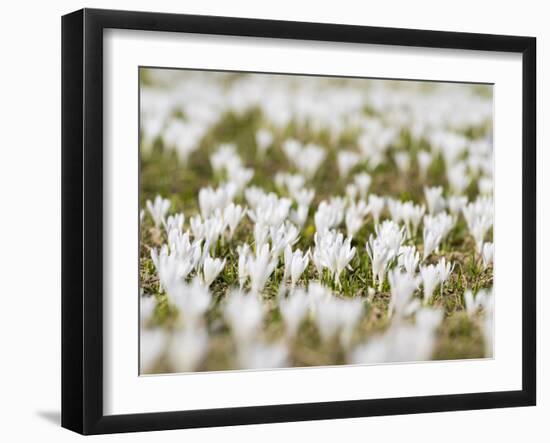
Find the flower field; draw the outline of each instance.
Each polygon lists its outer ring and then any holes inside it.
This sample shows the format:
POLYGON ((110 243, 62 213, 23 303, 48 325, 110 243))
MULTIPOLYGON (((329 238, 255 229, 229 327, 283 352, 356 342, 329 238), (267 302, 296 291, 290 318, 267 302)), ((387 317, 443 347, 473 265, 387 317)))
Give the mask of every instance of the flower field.
POLYGON ((461 359, 493 357, 493 111, 492 86, 484 85, 213 72, 141 68, 140 73, 140 370, 143 374, 461 359))

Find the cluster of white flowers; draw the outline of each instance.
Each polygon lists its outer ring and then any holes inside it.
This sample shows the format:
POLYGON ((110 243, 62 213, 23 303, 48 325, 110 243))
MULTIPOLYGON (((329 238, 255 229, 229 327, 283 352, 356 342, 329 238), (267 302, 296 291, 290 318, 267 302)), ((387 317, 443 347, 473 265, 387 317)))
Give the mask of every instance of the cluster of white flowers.
MULTIPOLYGON (((210 144, 207 164, 213 175, 196 186, 196 198, 182 203, 159 196, 147 201, 140 217, 150 243, 145 245, 154 268, 144 270, 156 276, 152 291, 141 296, 141 367, 144 372, 184 372, 209 368, 208 361, 220 346, 225 346, 224 368, 258 368, 294 365, 296 348, 302 334, 317 334, 320 350, 338 344, 347 363, 365 363, 426 360, 434 354, 438 329, 445 319, 445 289, 463 278, 466 257, 483 272, 489 272, 494 260, 491 137, 466 137, 466 130, 491 124, 491 101, 456 85, 442 85, 431 93, 374 82, 369 89, 361 83, 250 75, 227 78, 223 74, 185 75, 155 71, 156 81, 171 88, 142 88, 141 112, 144 153, 159 139, 167 152, 176 151, 183 168, 193 168, 192 157, 204 143, 205 135, 228 114, 242 118, 252 111, 261 113, 261 125, 252 131, 253 159, 243 154, 240 142, 210 144), (362 334, 376 306, 384 306, 389 327, 368 337, 362 334), (408 194, 394 192, 392 182, 412 177, 423 185, 408 194), (284 169, 259 169, 275 155, 284 169), (395 178, 389 182, 378 179, 388 167, 395 178), (444 179, 434 185, 432 168, 444 179), (338 184, 334 191, 327 190, 326 179, 338 184), (167 327, 157 320, 161 315, 171 319, 167 327), (405 146, 401 137, 405 130, 409 141, 405 146), (340 143, 346 137, 353 137, 354 142, 340 143), (307 138, 313 132, 324 136, 307 138)), ((479 290, 475 296, 462 279, 464 309, 483 331, 489 356, 492 351, 492 320, 493 298, 490 290, 479 290), (485 312, 478 322, 478 310, 485 312)))
POLYGON ((356 348, 351 357, 351 362, 357 364, 406 361, 411 362, 427 360, 431 357, 436 338, 435 333, 443 318, 443 312, 439 309, 422 308, 416 311, 414 324, 402 322, 394 322, 386 332, 374 337, 365 344, 356 348))

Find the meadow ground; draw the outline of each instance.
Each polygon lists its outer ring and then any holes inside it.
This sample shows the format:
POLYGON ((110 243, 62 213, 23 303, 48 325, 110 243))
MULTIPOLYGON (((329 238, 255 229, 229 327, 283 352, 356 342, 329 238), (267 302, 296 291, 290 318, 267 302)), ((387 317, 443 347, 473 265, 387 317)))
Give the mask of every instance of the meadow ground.
MULTIPOLYGON (((444 143, 437 147, 427 128, 421 135, 394 116, 395 110, 369 104, 373 89, 378 91, 376 82, 363 81, 358 87, 367 91, 353 120, 360 123, 331 129, 305 119, 289 118, 287 124, 273 124, 262 105, 217 107, 216 118, 211 118, 192 149, 182 157, 176 142, 164 135, 172 121, 188 122, 193 119, 183 93, 181 102, 165 112, 167 123, 154 135, 142 133, 140 151, 140 206, 143 210, 140 228, 140 274, 142 313, 142 371, 152 373, 198 370, 204 371, 267 366, 308 366, 360 363, 362 354, 367 363, 410 359, 461 359, 491 356, 486 332, 488 314, 466 305, 465 292, 478 293, 493 286, 493 266, 484 257, 460 206, 453 215, 447 199, 455 194, 475 203, 482 192, 480 181, 487 178, 483 168, 481 174, 468 162, 477 141, 491 139, 492 120, 485 118, 466 126, 453 127, 445 120, 442 128, 462 140, 465 147, 449 160, 444 143), (244 173, 249 169, 254 175, 230 200, 245 211, 231 239, 225 228, 182 281, 184 290, 196 276, 204 283, 204 255, 224 260, 224 267, 209 286, 208 302, 197 324, 181 310, 185 304, 170 295, 170 283, 162 284, 158 265, 152 258, 152 251, 171 250, 166 216, 184 213, 180 235, 187 230, 199 249, 201 239, 191 227, 191 218, 202 214, 201 223, 216 214, 205 214, 198 197, 201 188, 219 189, 231 181, 231 175, 244 173), (245 190, 256 187, 291 202, 285 222, 300 203, 278 173, 302 176, 307 167, 300 167, 284 147, 289 139, 298 141, 303 151, 309 143, 324 150, 324 159, 302 187, 315 191, 305 218, 298 227, 299 237, 289 248, 308 254, 308 263, 292 289, 285 271, 285 255, 282 250, 274 259, 275 266, 260 291, 251 290, 252 280, 240 271, 238 246, 249 244, 251 257, 259 254, 251 199, 245 190), (379 236, 369 199, 371 195, 385 198, 379 221, 392 220, 403 230, 408 218, 399 216, 399 208, 391 210, 388 200, 411 203, 425 209, 422 221, 414 234, 404 235, 398 247, 413 246, 421 257, 413 272, 416 284, 406 302, 412 305, 397 314, 391 300, 399 297, 397 283, 390 281, 389 274, 400 267, 398 251, 387 263, 382 285, 376 279, 366 244, 379 236), (332 328, 330 319, 323 326, 321 309, 310 308, 299 320, 298 332, 290 334, 281 307, 281 300, 287 300, 299 288, 306 290, 313 283, 319 283, 338 299, 359 301, 358 315, 351 315, 349 332, 342 321, 332 328), (315 216, 321 203, 341 196, 343 215, 329 227, 344 234, 355 253, 337 280, 328 264, 315 267, 313 252, 322 248, 314 241, 320 225, 315 216), (237 288, 260 301, 261 317, 248 333, 257 335, 251 345, 234 333, 240 319, 231 319, 227 311, 227 297, 237 288), (433 251, 424 259, 425 219, 431 211, 425 188, 443 188, 440 212, 453 217, 452 225, 433 251), (380 150, 380 159, 362 147, 362 136, 370 121, 379 121, 394 134, 380 150), (453 267, 446 281, 437 280, 432 295, 425 300, 421 268, 438 264, 443 257, 453 267), (234 148, 234 156, 227 155, 228 164, 240 159, 236 173, 223 166, 213 169, 212 156, 228 143, 234 148), (420 311, 441 313, 441 318, 425 335, 413 329, 420 311), (362 200, 367 204, 351 237, 346 216, 350 206, 362 200), (170 203, 160 224, 147 209, 159 194, 170 203), (455 165, 465 163, 464 174, 468 179, 458 194, 450 171, 455 165), (366 172, 370 179, 367 194, 359 196, 353 177, 366 172), (404 347, 415 347, 403 335, 427 342, 418 344, 419 349, 429 346, 428 351, 398 351, 404 347), (259 148, 258 131, 267 131, 271 137, 264 154, 259 148), (339 154, 342 150, 358 153, 347 170, 339 154), (187 334, 185 339, 174 339, 189 332, 191 323, 205 334, 187 334), (430 153, 429 165, 422 167, 418 153, 430 153), (376 346, 394 347, 395 351, 375 352, 376 346), (326 335, 322 328, 335 329, 326 335)), ((196 81, 198 87, 207 87, 194 76, 169 78, 148 71, 142 74, 142 92, 167 94, 173 82, 196 81)), ((416 84, 403 90, 405 113, 407 100, 433 95, 434 84, 416 84)), ((223 92, 243 82, 242 76, 229 74, 212 79, 223 92)), ((491 100, 491 87, 462 85, 475 101, 491 100)), ((348 85, 333 79, 328 87, 346 94, 348 85)), ((398 84, 383 87, 392 97, 400 94, 398 84)), ((491 244, 492 227, 483 232, 482 244, 491 244)), ((274 249, 273 234, 264 242, 274 249)), ((313 95, 312 101, 324 99, 313 95)), ((223 206, 218 216, 223 219, 223 206)))

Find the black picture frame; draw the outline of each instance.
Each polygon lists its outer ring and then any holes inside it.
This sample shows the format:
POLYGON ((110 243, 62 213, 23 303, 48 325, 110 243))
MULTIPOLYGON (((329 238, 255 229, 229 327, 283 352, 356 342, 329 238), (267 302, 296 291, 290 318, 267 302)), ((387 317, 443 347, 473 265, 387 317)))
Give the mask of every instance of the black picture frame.
POLYGON ((83 434, 93 434, 295 421, 523 406, 536 405, 536 38, 526 37, 402 29, 205 16, 85 9, 63 16, 62 21, 62 426, 83 434), (280 405, 120 415, 103 415, 103 400, 103 148, 103 31, 108 28, 324 41, 521 53, 523 70, 522 125, 523 246, 522 256, 522 390, 493 392, 280 405))

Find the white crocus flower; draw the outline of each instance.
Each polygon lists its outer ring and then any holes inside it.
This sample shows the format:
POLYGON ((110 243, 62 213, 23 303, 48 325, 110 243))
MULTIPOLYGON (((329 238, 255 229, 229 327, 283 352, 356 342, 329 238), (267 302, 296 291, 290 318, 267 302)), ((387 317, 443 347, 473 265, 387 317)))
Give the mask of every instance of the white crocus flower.
POLYGON ((200 215, 198 215, 191 217, 190 222, 191 231, 196 241, 204 240, 210 247, 214 247, 222 234, 224 229, 224 222, 220 210, 216 210, 211 217, 203 221, 200 215))
POLYGON ((256 144, 258 151, 259 156, 263 158, 268 149, 273 143, 273 134, 269 131, 265 129, 259 129, 255 135, 256 144))
POLYGON ((381 212, 383 211, 385 204, 385 199, 376 195, 370 194, 368 200, 368 204, 369 208, 374 220, 375 224, 379 223, 381 212))
POLYGON ((289 161, 292 161, 295 157, 299 155, 299 153, 302 149, 302 144, 298 141, 294 139, 291 138, 286 140, 285 141, 282 146, 282 149, 286 156, 289 161))
POLYGON ((196 266, 195 255, 191 255, 183 257, 179 256, 176 251, 169 252, 168 245, 163 245, 158 253, 156 248, 151 249, 151 258, 156 269, 161 287, 165 289, 168 293, 172 291, 183 281, 196 266))
POLYGON ((256 342, 239 347, 237 351, 237 355, 240 367, 247 369, 280 368, 288 365, 288 349, 282 344, 267 344, 256 341, 256 342))
POLYGON ((193 235, 196 240, 200 240, 204 239, 205 235, 205 231, 201 216, 200 215, 196 215, 192 217, 191 217, 189 221, 191 231, 193 235))
POLYGON ((314 176, 321 164, 326 159, 326 151, 321 147, 311 143, 304 146, 299 142, 293 139, 288 139, 283 144, 283 151, 287 157, 288 160, 305 176, 310 179, 314 176))
POLYGON ((268 197, 268 194, 262 189, 256 186, 250 186, 245 189, 244 195, 249 207, 255 208, 259 205, 261 201, 268 197))
POLYGON ((352 352, 350 362, 358 364, 388 362, 415 361, 422 361, 430 359, 433 354, 436 341, 436 331, 443 318, 443 311, 425 307, 417 311, 415 324, 410 324, 399 322, 394 324, 383 334, 372 338, 365 344, 359 346, 352 352))
POLYGON ((400 151, 395 153, 393 157, 397 167, 399 171, 400 172, 404 174, 408 172, 410 168, 411 161, 409 153, 404 151, 400 151))
POLYGON ((451 191, 456 195, 462 195, 469 185, 471 181, 471 179, 468 175, 466 166, 465 162, 458 162, 447 168, 447 179, 450 185, 451 191))
POLYGON ((389 249, 393 257, 397 256, 397 255, 402 244, 405 239, 405 227, 400 228, 398 224, 391 220, 385 220, 384 222, 375 226, 375 232, 377 236, 389 249))
POLYGON ((493 225, 493 202, 492 198, 486 197, 480 197, 475 201, 470 203, 463 208, 463 214, 468 226, 470 232, 476 243, 476 248, 478 253, 481 254, 484 241, 486 235, 493 225))
POLYGON ((317 272, 318 278, 321 278, 324 267, 322 261, 322 253, 318 248, 314 248, 312 255, 312 260, 314 265, 317 272))
POLYGON ((321 147, 314 144, 308 144, 299 152, 298 156, 294 159, 294 163, 303 175, 310 179, 313 177, 326 157, 326 151, 321 147))
POLYGON ((273 194, 268 194, 260 197, 251 210, 248 210, 249 217, 256 223, 260 223, 263 225, 274 227, 279 227, 288 217, 292 203, 292 200, 285 198, 280 198, 273 194))
POLYGON ((292 261, 290 267, 291 287, 294 287, 304 272, 307 267, 309 263, 309 251, 303 255, 302 251, 298 249, 294 253, 292 257, 292 261))
POLYGON ((175 332, 171 339, 168 353, 170 365, 175 372, 187 372, 196 371, 206 356, 208 348, 208 332, 203 328, 198 328, 185 328, 181 331, 175 332))
POLYGON ((189 231, 183 232, 177 229, 171 229, 168 234, 168 244, 171 251, 175 251, 177 255, 183 258, 193 254, 196 249, 200 247, 198 241, 190 242, 190 235, 189 231))
POLYGON ((424 227, 423 234, 424 249, 423 252, 423 260, 426 260, 432 253, 438 249, 441 242, 441 234, 433 232, 433 231, 426 227, 424 227))
POLYGON ((152 372, 156 363, 161 357, 165 351, 165 348, 167 340, 166 334, 164 330, 159 328, 150 329, 142 327, 140 327, 140 344, 139 348, 140 352, 140 359, 139 363, 140 369, 140 373, 148 373, 152 372))
POLYGON ((438 262, 436 266, 441 284, 441 292, 442 292, 444 284, 447 282, 451 274, 454 267, 454 264, 449 263, 451 262, 446 262, 446 261, 445 257, 442 257, 438 262))
POLYGON ((354 183, 357 187, 361 199, 366 199, 372 180, 371 176, 365 172, 355 174, 354 179, 354 183))
POLYGON ((465 196, 461 196, 453 195, 449 197, 447 201, 447 205, 449 209, 449 211, 453 217, 457 217, 462 211, 462 210, 466 205, 468 202, 468 198, 465 196))
POLYGON ((378 282, 378 287, 381 291, 384 281, 387 268, 390 261, 393 257, 392 253, 389 248, 380 238, 376 238, 371 234, 367 243, 366 246, 367 253, 371 261, 374 283, 378 282))
POLYGON ((449 131, 442 131, 433 135, 438 136, 438 140, 431 140, 432 145, 438 144, 444 159, 447 167, 453 165, 463 153, 467 144, 466 138, 462 135, 449 131))
POLYGON ((347 232, 350 237, 352 237, 360 230, 364 223, 364 220, 368 213, 369 209, 364 200, 360 200, 359 202, 351 204, 346 210, 345 221, 347 232))
POLYGON ((423 222, 425 227, 426 228, 440 236, 442 241, 447 237, 454 227, 456 223, 456 218, 451 215, 444 212, 440 212, 436 215, 428 215, 424 216, 423 222))
POLYGON ((398 266, 403 269, 409 274, 414 276, 417 268, 420 261, 420 257, 419 253, 414 246, 402 246, 399 251, 398 260, 398 266))
POLYGON ((266 246, 269 236, 269 227, 261 223, 256 223, 253 230, 254 240, 255 251, 260 251, 265 244, 266 246))
POLYGON ((410 201, 403 203, 401 211, 402 217, 406 227, 407 233, 407 237, 411 238, 417 234, 418 228, 423 216, 424 216, 426 209, 424 205, 416 205, 410 201))
POLYGON ((480 194, 485 195, 492 195, 493 191, 493 178, 484 176, 479 178, 478 183, 478 187, 480 194))
POLYGON ((417 161, 419 169, 420 176, 423 180, 426 177, 428 169, 430 166, 433 160, 433 156, 430 152, 422 150, 417 152, 417 161))
POLYGON ((492 218, 493 214, 493 207, 494 203, 492 198, 487 196, 480 196, 475 201, 471 202, 463 208, 463 214, 468 224, 474 219, 478 217, 487 217, 492 218))
POLYGON ((208 309, 212 300, 212 296, 208 288, 201 283, 197 277, 190 284, 182 283, 173 288, 168 294, 170 302, 176 306, 184 323, 185 327, 195 327, 201 323, 204 315, 208 309))
POLYGON ((238 225, 244 216, 246 211, 239 205, 235 205, 234 203, 230 203, 223 211, 223 219, 224 225, 228 227, 229 231, 229 239, 231 240, 235 232, 238 225))
POLYGON ((317 231, 314 236, 314 240, 315 246, 314 251, 312 255, 313 261, 320 277, 322 273, 322 269, 326 267, 324 262, 326 261, 325 256, 327 250, 332 247, 337 235, 337 231, 333 230, 325 230, 323 231, 317 231))
POLYGON ((422 280, 423 288, 423 299, 425 304, 427 304, 431 298, 436 287, 440 282, 439 274, 438 269, 435 265, 429 265, 425 266, 420 266, 420 275, 422 280))
POLYGON ((209 254, 205 259, 203 265, 203 279, 205 286, 209 287, 223 269, 225 265, 226 259, 212 258, 209 254))
POLYGON ((232 167, 237 167, 242 165, 242 161, 237 153, 237 149, 235 144, 231 143, 225 143, 220 145, 216 151, 210 156, 210 163, 213 171, 217 174, 227 170, 232 167))
POLYGON ((141 327, 148 322, 151 318, 153 314, 157 304, 156 299, 153 295, 149 295, 145 296, 140 296, 139 301, 139 311, 140 321, 141 327))
POLYGON ((482 251, 482 255, 483 265, 485 269, 489 267, 493 262, 494 252, 494 244, 490 242, 488 242, 483 244, 482 251))
POLYGON ((352 211, 348 211, 345 217, 345 221, 347 233, 352 237, 360 230, 364 222, 364 218, 357 213, 352 211))
POLYGON ((157 228, 163 224, 166 215, 171 205, 169 199, 164 199, 159 195, 157 195, 152 203, 149 199, 146 202, 146 207, 154 222, 155 226, 157 228))
POLYGON ((348 201, 352 203, 356 201, 359 192, 357 186, 352 183, 345 186, 345 194, 348 201))
POLYGON ((317 305, 315 316, 319 332, 323 341, 326 342, 334 338, 339 332, 342 345, 347 346, 351 338, 352 333, 360 318, 363 307, 361 300, 357 299, 348 300, 335 297, 330 297, 321 300, 317 305))
POLYGON ((465 306, 468 316, 473 317, 478 311, 481 308, 490 303, 489 303, 489 299, 492 298, 492 292, 489 290, 481 289, 474 295, 473 291, 469 289, 464 292, 463 298, 464 297, 465 306))
POLYGON ((229 183, 216 189, 211 187, 201 188, 199 191, 198 196, 200 211, 203 218, 206 219, 212 215, 215 210, 222 210, 233 201, 237 190, 233 184, 229 183))
POLYGON ((221 236, 223 232, 224 228, 224 224, 221 213, 218 209, 211 218, 209 218, 204 221, 203 226, 204 231, 203 232, 204 238, 206 243, 212 247, 214 247, 221 236))
POLYGON ((470 226, 470 232, 473 237, 475 241, 478 253, 482 253, 482 249, 486 235, 492 226, 492 218, 485 216, 474 219, 470 226))
POLYGON ((269 232, 271 240, 272 248, 271 248, 273 257, 277 259, 281 253, 288 245, 293 246, 299 239, 299 231, 291 222, 286 222, 277 229, 270 227, 269 232))
POLYGON ((340 150, 337 155, 337 160, 338 170, 341 178, 346 178, 351 170, 359 163, 360 157, 358 153, 352 151, 340 150))
MULTIPOLYGON (((344 197, 340 196, 331 196, 329 199, 329 205, 335 210, 340 213, 344 212, 344 210, 347 204, 348 203, 344 197)), ((343 218, 343 216, 341 216, 341 221, 343 218)))
POLYGON ((344 216, 344 212, 345 202, 341 199, 332 198, 330 202, 324 201, 320 203, 314 216, 315 227, 318 232, 322 232, 329 229, 338 227, 342 223, 344 216))
POLYGON ((285 192, 291 195, 300 190, 304 187, 306 183, 306 178, 299 174, 294 174, 286 172, 282 172, 278 171, 275 175, 273 180, 278 190, 285 192))
POLYGON ((179 119, 173 119, 172 121, 164 131, 163 139, 166 146, 173 147, 178 155, 179 160, 185 165, 187 162, 189 157, 199 146, 200 141, 204 136, 207 130, 207 126, 201 123, 195 122, 184 122, 179 119))
POLYGON ((391 217, 393 222, 398 223, 400 223, 403 219, 403 204, 401 201, 391 198, 387 198, 387 206, 391 217))
POLYGON ((346 348, 350 345, 354 331, 361 318, 364 306, 362 300, 359 298, 354 298, 352 299, 340 299, 344 302, 340 308, 340 315, 342 323, 340 335, 340 343, 346 348))
POLYGON ((223 309, 224 320, 227 322, 236 341, 239 346, 252 342, 256 339, 261 329, 264 313, 264 308, 258 298, 253 294, 247 294, 241 291, 233 291, 226 297, 226 303, 223 309))
POLYGON ((309 303, 310 310, 314 318, 317 312, 317 308, 319 304, 333 297, 333 294, 331 290, 322 284, 318 282, 310 282, 307 289, 307 296, 309 303))
POLYGON ((295 224, 300 227, 303 227, 307 219, 309 212, 309 206, 302 205, 298 205, 297 209, 295 210, 291 210, 290 216, 290 220, 295 224))
POLYGON ((310 302, 305 292, 301 289, 296 290, 293 290, 287 298, 282 298, 279 302, 279 307, 285 326, 288 337, 295 337, 299 327, 304 320, 309 310, 310 302))
POLYGON ((433 215, 438 213, 445 208, 445 200, 443 197, 443 188, 440 186, 436 187, 425 187, 424 190, 425 197, 427 204, 429 213, 433 215))
POLYGON ((181 232, 182 231, 185 218, 183 213, 179 213, 177 214, 168 216, 168 217, 164 223, 164 226, 167 233, 170 233, 170 231, 175 230, 179 232, 181 232))
POLYGON ((444 318, 444 314, 443 310, 439 308, 434 308, 424 307, 415 312, 415 322, 416 326, 422 329, 426 328, 427 329, 433 331, 438 328, 444 318))
POLYGON ((249 275, 248 272, 248 262, 250 247, 246 242, 242 245, 237 247, 237 252, 239 256, 238 261, 238 276, 240 289, 242 289, 245 282, 249 275))
POLYGON ((388 315, 391 317, 395 315, 400 316, 405 315, 408 307, 412 300, 413 293, 417 289, 418 283, 417 279, 413 276, 406 272, 402 272, 397 269, 389 271, 388 275, 391 291, 391 296, 388 308, 388 315))
POLYGON ((292 263, 293 256, 292 247, 289 245, 287 245, 284 250, 283 258, 284 260, 284 267, 283 282, 286 282, 290 274, 290 271, 292 263))
POLYGON ((212 249, 210 243, 209 244, 207 240, 202 243, 202 248, 201 255, 196 267, 197 267, 197 272, 199 268, 203 269, 202 268, 206 259, 210 254, 212 249))
POLYGON ((338 233, 333 239, 332 243, 325 245, 325 249, 322 251, 321 260, 322 265, 331 271, 334 281, 340 286, 340 275, 344 269, 348 266, 350 262, 355 255, 356 251, 355 247, 351 247, 351 238, 347 237, 344 241, 343 233, 338 233))
POLYGON ((311 189, 304 188, 300 188, 293 191, 291 191, 291 196, 296 202, 299 206, 304 206, 309 207, 315 195, 315 190, 311 189))
POLYGON ((247 263, 248 267, 248 272, 251 282, 251 288, 252 292, 257 294, 264 288, 267 281, 273 272, 277 264, 277 259, 273 258, 268 244, 264 244, 261 249, 257 250, 255 255, 251 255, 248 259, 247 263))
POLYGON ((250 168, 246 168, 239 165, 228 168, 227 172, 228 182, 226 185, 233 189, 235 194, 241 195, 243 191, 248 184, 252 179, 254 175, 254 170, 250 168))

